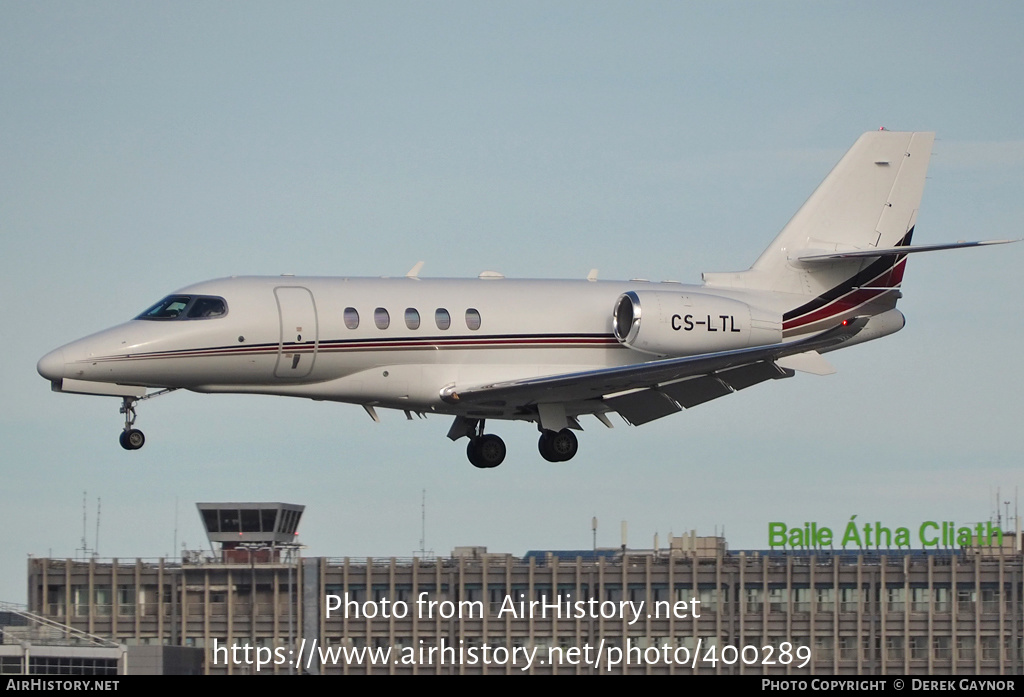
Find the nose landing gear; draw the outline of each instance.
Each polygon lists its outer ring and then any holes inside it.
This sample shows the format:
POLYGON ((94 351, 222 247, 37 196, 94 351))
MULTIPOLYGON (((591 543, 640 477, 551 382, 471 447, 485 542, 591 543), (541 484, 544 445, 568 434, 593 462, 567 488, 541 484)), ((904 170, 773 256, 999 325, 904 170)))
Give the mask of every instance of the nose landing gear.
POLYGON ((119 438, 120 446, 126 450, 136 450, 142 448, 145 443, 145 437, 142 431, 134 428, 136 417, 135 403, 143 400, 148 399, 172 392, 179 388, 166 388, 158 391, 146 394, 140 397, 122 397, 122 404, 119 412, 124 415, 124 426, 119 438))
POLYGON ((125 423, 124 428, 119 437, 119 441, 122 448, 126 450, 136 450, 141 448, 145 443, 145 437, 142 431, 133 428, 136 418, 135 403, 137 399, 133 397, 123 397, 120 409, 120 413, 125 415, 125 423))

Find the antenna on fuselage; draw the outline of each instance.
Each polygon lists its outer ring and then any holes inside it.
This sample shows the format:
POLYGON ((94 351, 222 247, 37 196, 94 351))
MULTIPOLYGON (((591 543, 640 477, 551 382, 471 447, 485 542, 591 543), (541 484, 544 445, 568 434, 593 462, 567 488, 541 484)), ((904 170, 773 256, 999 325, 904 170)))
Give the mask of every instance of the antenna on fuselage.
POLYGON ((418 275, 424 265, 425 261, 419 261, 407 272, 406 277, 412 279, 418 279, 418 275))

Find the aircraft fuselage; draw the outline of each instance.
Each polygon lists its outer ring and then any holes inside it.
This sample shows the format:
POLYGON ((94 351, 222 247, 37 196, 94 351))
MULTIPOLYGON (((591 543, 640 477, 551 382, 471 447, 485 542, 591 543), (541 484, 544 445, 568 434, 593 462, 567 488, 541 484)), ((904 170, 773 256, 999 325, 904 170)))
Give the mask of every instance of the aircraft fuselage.
MULTIPOLYGON (((55 382, 63 379, 209 392, 256 393, 365 404, 424 412, 459 413, 460 409, 440 398, 446 385, 472 385, 632 364, 656 358, 623 345, 613 334, 613 311, 617 298, 629 290, 707 298, 707 289, 675 283, 530 280, 503 279, 333 278, 280 276, 225 278, 187 286, 169 296, 223 298, 227 312, 212 318, 135 319, 61 347, 40 360, 40 372, 55 382)), ((724 342, 739 330, 736 315, 704 312, 699 307, 693 312, 667 314, 668 330, 694 337, 694 353, 700 353, 718 333, 724 342)), ((514 408, 504 418, 515 418, 514 408)))

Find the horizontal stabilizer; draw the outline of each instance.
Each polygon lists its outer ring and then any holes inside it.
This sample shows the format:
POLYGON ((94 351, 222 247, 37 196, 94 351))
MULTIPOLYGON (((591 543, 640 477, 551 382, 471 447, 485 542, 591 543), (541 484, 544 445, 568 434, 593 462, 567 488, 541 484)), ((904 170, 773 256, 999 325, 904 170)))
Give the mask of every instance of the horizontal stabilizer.
POLYGON ((801 262, 832 262, 837 260, 850 259, 870 258, 891 255, 944 250, 1012 243, 1022 240, 989 240, 985 241, 962 242, 939 244, 867 249, 838 252, 824 252, 820 250, 804 250, 793 255, 794 260, 801 262))

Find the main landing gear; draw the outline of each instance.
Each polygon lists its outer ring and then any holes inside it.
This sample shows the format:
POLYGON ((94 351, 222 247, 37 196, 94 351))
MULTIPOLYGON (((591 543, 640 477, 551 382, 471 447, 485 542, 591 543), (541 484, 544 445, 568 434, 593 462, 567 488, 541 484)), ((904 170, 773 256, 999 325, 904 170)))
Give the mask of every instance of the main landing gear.
POLYGON ((133 428, 136 418, 135 403, 138 398, 130 397, 123 397, 120 409, 120 413, 125 415, 125 423, 124 428, 119 437, 119 441, 122 448, 126 450, 136 450, 141 448, 145 443, 145 437, 142 431, 133 428))
POLYGON ((559 431, 542 430, 538 444, 539 452, 544 459, 550 462, 561 462, 570 460, 575 456, 578 450, 578 441, 574 433, 570 429, 566 428, 559 431))
POLYGON ((467 447, 467 457, 475 467, 485 469, 497 467, 503 462, 506 454, 506 447, 503 440, 497 435, 483 433, 484 421, 480 420, 476 425, 474 434, 470 436, 470 441, 467 447))
POLYGON ((467 455, 470 461, 475 467, 483 469, 498 467, 503 461, 506 454, 506 447, 503 440, 499 436, 492 434, 482 434, 471 438, 467 448, 467 455))
MULTIPOLYGON (((486 469, 498 467, 506 457, 506 447, 504 441, 496 434, 484 434, 482 420, 476 427, 467 447, 467 457, 476 468, 486 469)), ((569 428, 558 431, 542 430, 538 445, 539 452, 544 459, 550 462, 564 462, 573 458, 578 450, 578 441, 575 435, 569 428)))

